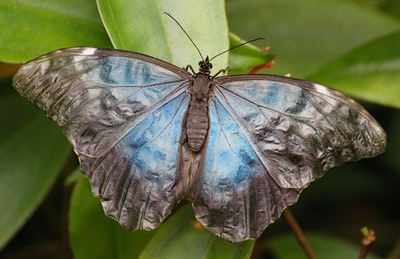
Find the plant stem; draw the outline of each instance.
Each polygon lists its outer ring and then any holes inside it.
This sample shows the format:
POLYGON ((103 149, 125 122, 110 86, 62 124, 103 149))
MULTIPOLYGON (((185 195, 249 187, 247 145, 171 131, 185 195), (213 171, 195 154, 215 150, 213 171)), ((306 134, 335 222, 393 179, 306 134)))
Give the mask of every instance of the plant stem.
POLYGON ((375 235, 375 231, 371 229, 369 229, 365 227, 365 228, 362 229, 363 237, 361 241, 362 246, 358 259, 365 259, 372 246, 375 241, 376 237, 375 235))
POLYGON ((315 259, 317 258, 315 254, 305 236, 302 230, 296 221, 294 217, 290 211, 287 207, 282 214, 285 219, 289 225, 291 229, 292 230, 301 246, 309 259, 315 259))

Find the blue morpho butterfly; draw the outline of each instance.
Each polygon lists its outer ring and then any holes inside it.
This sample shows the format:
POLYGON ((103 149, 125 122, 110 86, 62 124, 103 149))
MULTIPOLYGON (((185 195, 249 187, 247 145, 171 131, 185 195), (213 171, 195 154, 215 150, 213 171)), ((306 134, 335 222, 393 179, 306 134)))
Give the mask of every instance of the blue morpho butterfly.
POLYGON ((386 149, 386 134, 370 114, 356 102, 338 92, 318 84, 298 79, 273 75, 252 75, 210 76, 211 64, 208 57, 200 61, 199 73, 191 73, 187 70, 146 55, 120 50, 78 47, 59 50, 42 56, 22 66, 14 78, 13 83, 18 92, 38 106, 61 127, 79 157, 82 171, 90 180, 94 195, 100 198, 105 212, 130 230, 142 229, 149 230, 156 228, 172 211, 179 201, 185 198, 192 202, 196 217, 212 233, 233 242, 257 238, 270 223, 277 219, 285 208, 298 200, 300 192, 329 169, 345 162, 378 155, 386 149))

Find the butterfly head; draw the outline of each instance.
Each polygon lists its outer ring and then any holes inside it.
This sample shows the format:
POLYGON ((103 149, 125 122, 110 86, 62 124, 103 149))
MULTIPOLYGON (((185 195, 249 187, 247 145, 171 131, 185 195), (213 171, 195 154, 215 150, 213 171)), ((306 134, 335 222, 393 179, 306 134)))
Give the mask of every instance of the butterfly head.
POLYGON ((210 61, 208 55, 205 59, 199 62, 199 73, 206 74, 210 75, 210 71, 212 68, 212 63, 210 61))

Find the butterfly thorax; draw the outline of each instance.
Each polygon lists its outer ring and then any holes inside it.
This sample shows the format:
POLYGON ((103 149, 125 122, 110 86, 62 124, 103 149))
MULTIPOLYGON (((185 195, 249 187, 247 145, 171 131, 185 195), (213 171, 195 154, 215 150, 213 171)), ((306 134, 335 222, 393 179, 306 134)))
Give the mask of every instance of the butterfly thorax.
POLYGON ((202 73, 200 68, 200 72, 194 76, 191 89, 188 91, 191 96, 189 106, 187 112, 186 129, 188 142, 191 150, 195 152, 199 151, 202 147, 205 141, 207 134, 209 126, 208 107, 208 102, 210 94, 211 89, 212 81, 208 73, 202 73))

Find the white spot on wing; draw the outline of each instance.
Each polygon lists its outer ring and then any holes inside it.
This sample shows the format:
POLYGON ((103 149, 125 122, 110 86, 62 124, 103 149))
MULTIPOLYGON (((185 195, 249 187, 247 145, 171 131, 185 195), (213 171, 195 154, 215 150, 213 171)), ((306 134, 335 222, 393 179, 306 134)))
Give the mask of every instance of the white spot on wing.
POLYGON ((86 55, 94 55, 94 53, 98 50, 95 48, 82 48, 81 53, 79 54, 86 55))
POLYGON ((322 94, 330 96, 332 92, 332 90, 331 90, 326 87, 319 84, 313 83, 312 84, 312 85, 316 91, 322 94))

